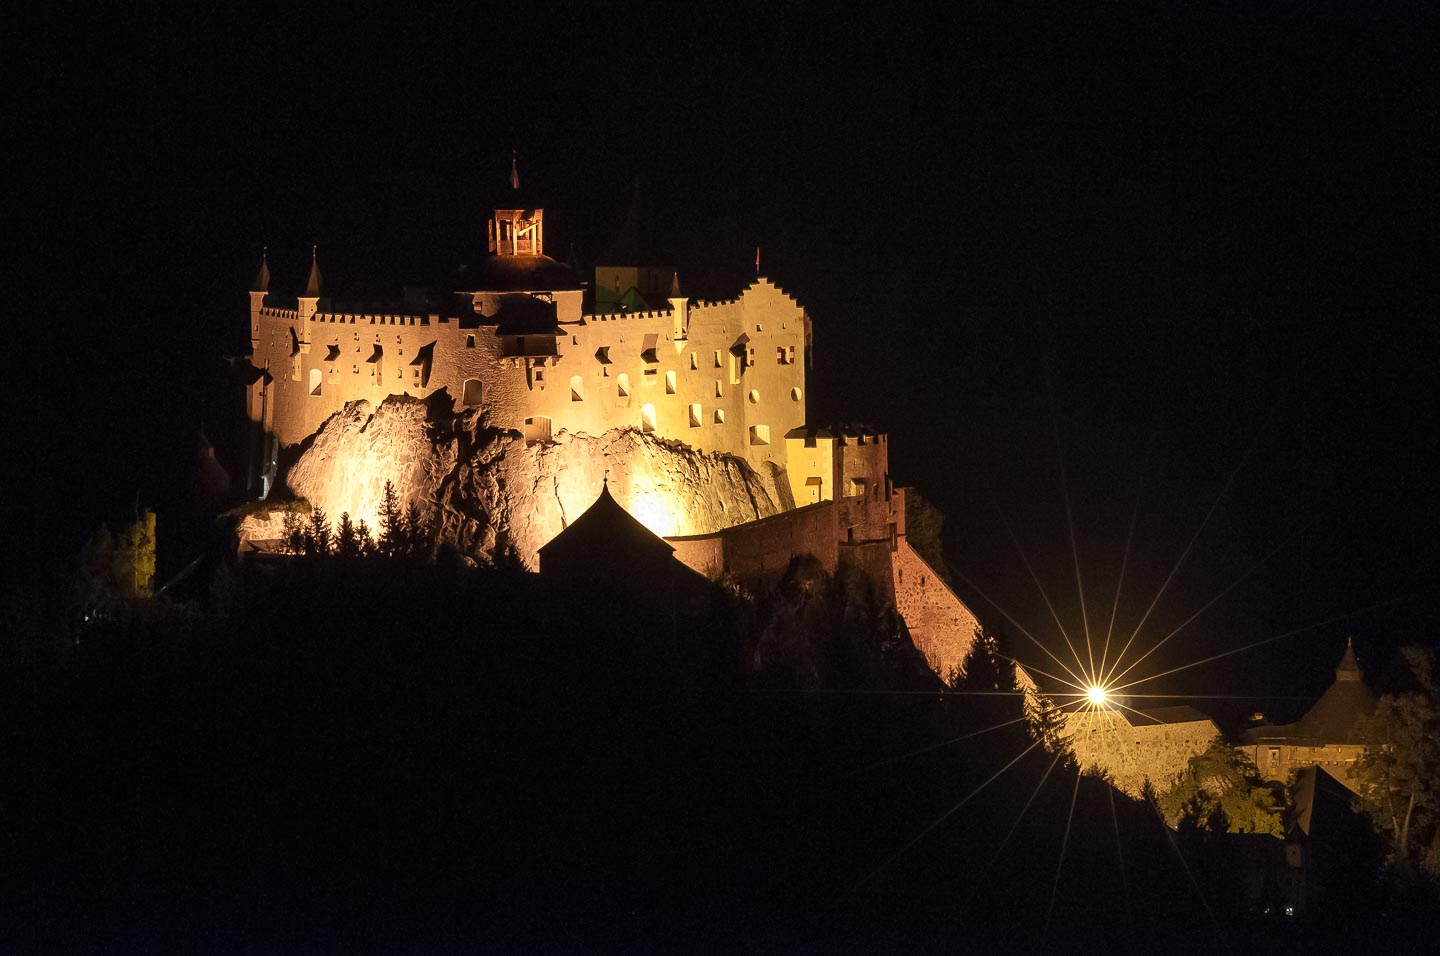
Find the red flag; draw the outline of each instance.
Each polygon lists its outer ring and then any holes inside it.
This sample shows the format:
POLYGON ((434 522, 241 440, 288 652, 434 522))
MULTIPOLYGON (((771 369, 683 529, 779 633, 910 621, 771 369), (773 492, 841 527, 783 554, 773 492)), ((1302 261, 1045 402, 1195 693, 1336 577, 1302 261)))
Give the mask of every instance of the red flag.
POLYGON ((756 275, 758 276, 760 272, 760 266, 761 262, 760 253, 760 248, 757 244, 755 262, 756 275))

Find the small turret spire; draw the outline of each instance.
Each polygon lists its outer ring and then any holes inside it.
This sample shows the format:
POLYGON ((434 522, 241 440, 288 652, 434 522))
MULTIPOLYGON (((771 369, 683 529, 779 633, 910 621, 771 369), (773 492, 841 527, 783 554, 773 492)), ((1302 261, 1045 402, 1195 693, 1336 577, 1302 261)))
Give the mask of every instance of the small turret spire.
POLYGON ((322 282, 321 274, 318 265, 318 245, 312 245, 312 264, 306 286, 305 297, 310 298, 319 296, 322 282))
POLYGON ((517 151, 512 149, 512 167, 510 175, 510 184, 513 189, 518 190, 520 186, 517 163, 517 151))
POLYGON ((669 297, 670 299, 680 298, 682 294, 680 284, 678 278, 678 272, 672 272, 672 282, 669 297))
POLYGON ((1336 680, 1360 680, 1360 674, 1353 647, 1353 638, 1347 638, 1347 645, 1341 660, 1337 666, 1336 675, 1336 680))
POLYGON ((270 280, 270 272, 268 266, 268 246, 262 246, 262 263, 260 269, 252 286, 251 292, 267 293, 270 280))

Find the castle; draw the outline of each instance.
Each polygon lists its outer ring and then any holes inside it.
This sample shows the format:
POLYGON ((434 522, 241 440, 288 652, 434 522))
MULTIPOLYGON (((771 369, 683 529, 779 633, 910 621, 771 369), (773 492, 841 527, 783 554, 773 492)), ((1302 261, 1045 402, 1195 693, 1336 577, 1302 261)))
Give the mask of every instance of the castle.
MULTIPOLYGON (((813 427, 806 419, 806 374, 811 364, 813 330, 809 314, 786 292, 759 276, 734 299, 715 302, 689 300, 672 271, 666 290, 660 269, 622 265, 596 267, 596 311, 585 312, 585 286, 573 268, 545 255, 545 210, 518 202, 518 175, 511 169, 512 203, 494 210, 486 225, 489 257, 460 290, 434 295, 407 289, 405 306, 384 309, 343 307, 326 297, 315 251, 303 293, 291 303, 270 292, 269 263, 264 261, 249 296, 250 365, 245 406, 257 433, 251 486, 262 499, 280 477, 280 460, 361 407, 438 399, 480 416, 504 443, 540 458, 556 448, 547 472, 522 472, 530 491, 515 492, 524 511, 550 508, 533 490, 548 480, 561 507, 520 552, 523 561, 538 568, 540 553, 596 501, 666 539, 653 548, 703 574, 755 578, 778 575, 797 554, 812 554, 830 572, 844 565, 863 571, 894 606, 932 669, 947 678, 960 667, 974 642, 979 620, 906 541, 904 495, 888 474, 888 435, 862 426, 813 427), (684 502, 667 486, 616 476, 603 491, 593 445, 575 450, 578 436, 621 435, 624 456, 662 449, 651 470, 697 467, 684 502), (768 497, 765 508, 709 508, 705 520, 684 513, 714 491, 704 485, 734 462, 763 480, 740 479, 738 496, 768 497), (675 457, 677 448, 692 450, 705 459, 675 457), (669 309, 647 308, 664 292, 669 309)), ((1146 777, 1161 787, 1220 734, 1212 720, 1190 707, 1110 709, 1070 715, 1062 730, 1082 767, 1101 766, 1128 792, 1137 793, 1146 777)), ((1348 649, 1334 688, 1300 724, 1251 731, 1244 746, 1266 776, 1280 780, 1293 768, 1320 762, 1342 775, 1360 749, 1354 718, 1373 709, 1348 649)), ((314 470, 341 472, 351 465, 329 444, 314 470)), ((1017 668, 1017 680, 1033 708, 1041 693, 1030 676, 1017 668)), ((323 498, 325 483, 296 488, 292 489, 323 498)), ((555 547, 550 564, 563 568, 565 547, 555 547)), ((345 500, 316 502, 338 515, 345 500)), ((264 535, 251 532, 250 545, 264 548, 264 535)), ((507 477, 498 474, 490 483, 503 491, 507 477)), ((352 503, 353 517, 368 517, 352 503)))
MULTIPOLYGON (((636 433, 651 447, 676 445, 745 463, 774 494, 768 506, 702 523, 680 520, 680 502, 659 506, 624 480, 610 483, 621 504, 655 533, 668 535, 677 557, 698 571, 746 577, 777 574, 797 554, 812 553, 831 571, 844 563, 864 570, 894 602, 931 666, 944 676, 960 665, 972 642, 979 621, 905 542, 903 489, 895 488, 888 472, 888 435, 863 427, 810 428, 806 412, 806 372, 812 356, 812 319, 792 297, 760 275, 736 298, 694 302, 681 292, 678 275, 670 274, 666 309, 586 313, 584 284, 572 268, 546 255, 545 210, 520 201, 518 174, 511 168, 511 203, 494 210, 486 225, 489 258, 457 290, 435 295, 407 289, 406 305, 390 309, 344 307, 327 296, 314 249, 304 290, 291 303, 272 293, 267 260, 250 291, 249 329, 251 370, 246 385, 246 409, 256 434, 250 486, 263 499, 282 476, 281 461, 360 402, 376 408, 394 396, 451 401, 459 412, 482 412, 487 425, 540 452, 578 436, 636 433)), ((624 293, 618 280, 641 282, 652 299, 659 282, 654 270, 606 266, 596 277, 616 292, 598 298, 616 310, 642 300, 636 289, 624 293)), ((599 481, 586 483, 561 510, 557 532, 596 497, 599 481)), ((554 466, 557 498, 566 475, 580 471, 573 462, 554 466)), ((522 549, 522 561, 537 563, 534 550, 522 549)), ((337 515, 343 502, 318 502, 337 515)), ((363 507, 351 506, 352 517, 366 517, 363 507)))

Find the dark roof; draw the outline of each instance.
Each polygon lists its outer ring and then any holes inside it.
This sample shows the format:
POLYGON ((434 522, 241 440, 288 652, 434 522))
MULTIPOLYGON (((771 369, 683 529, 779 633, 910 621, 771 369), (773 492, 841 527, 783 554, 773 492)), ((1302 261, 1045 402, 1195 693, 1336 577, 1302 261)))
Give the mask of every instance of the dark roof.
POLYGON ((1352 803, 1354 795, 1349 789, 1321 767, 1311 766, 1298 770, 1292 792, 1293 805, 1286 828, 1287 836, 1295 836, 1297 831, 1308 837, 1317 825, 1323 830, 1328 826, 1333 826, 1337 820, 1353 814, 1352 803))
POLYGON ((262 255, 262 264, 254 282, 250 291, 263 293, 268 291, 271 277, 268 265, 268 248, 262 255))
POLYGON ((624 555, 627 559, 670 560, 674 547, 652 532, 614 500, 605 484, 594 503, 549 542, 539 549, 542 573, 548 563, 559 557, 568 565, 578 559, 592 563, 597 569, 614 570, 609 564, 615 556, 624 555))
POLYGON ((1300 720, 1290 724, 1276 725, 1264 724, 1246 731, 1243 738, 1250 743, 1285 741, 1309 745, 1328 744, 1361 744, 1360 724, 1374 712, 1377 700, 1362 681, 1351 642, 1347 642, 1347 647, 1337 667, 1335 681, 1300 720))
POLYGON ((473 291, 490 292, 522 291, 527 292, 562 291, 579 290, 584 286, 579 277, 566 265, 544 255, 495 256, 491 255, 463 280, 472 286, 473 291))
POLYGON ((1207 715, 1190 705, 1177 705, 1164 707, 1138 709, 1125 709, 1123 713, 1132 726, 1149 726, 1211 720, 1207 715))
POLYGON ((312 263, 310 272, 308 277, 304 297, 319 297, 322 282, 321 274, 318 266, 318 257, 317 250, 312 247, 312 263))

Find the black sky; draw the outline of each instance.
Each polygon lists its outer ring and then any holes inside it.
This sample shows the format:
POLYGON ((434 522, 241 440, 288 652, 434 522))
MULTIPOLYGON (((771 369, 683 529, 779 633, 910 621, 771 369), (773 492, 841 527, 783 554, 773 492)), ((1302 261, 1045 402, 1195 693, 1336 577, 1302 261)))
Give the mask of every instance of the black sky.
MULTIPOLYGON (((1432 16, 1415 5, 1143 6, 1096 4, 1061 14, 1047 5, 842 13, 801 7, 711 10, 594 6, 414 9, 272 5, 43 12, 29 35, 34 96, 22 97, 16 127, 35 148, 18 189, 24 247, 40 250, 40 269, 28 269, 31 396, 11 405, 32 456, 19 482, 33 503, 20 536, 38 550, 64 556, 99 519, 122 517, 138 496, 161 506, 200 426, 224 436, 240 406, 219 384, 215 356, 243 349, 245 293, 266 244, 279 283, 298 281, 314 242, 333 295, 390 290, 481 254, 483 216, 503 196, 510 149, 548 210, 550 243, 589 264, 608 247, 637 186, 653 234, 693 292, 733 295, 761 245, 765 272, 811 311, 817 338, 809 401, 815 421, 872 421, 892 433, 891 468, 949 514, 949 559, 1047 642, 1058 642, 999 517, 1008 516, 1067 623, 1078 619, 1055 436, 1062 444, 1091 621, 1107 619, 1132 508, 1143 487, 1119 621, 1133 626, 1218 495, 1230 484, 1145 633, 1164 634, 1281 542, 1291 543, 1155 657, 1171 666, 1341 614, 1352 617, 1197 671, 1170 689, 1315 690, 1349 633, 1377 660, 1399 641, 1433 640, 1435 401, 1428 332, 1435 310, 1436 83, 1432 16)), ((961 589, 988 621, 999 619, 968 585, 961 589)))

